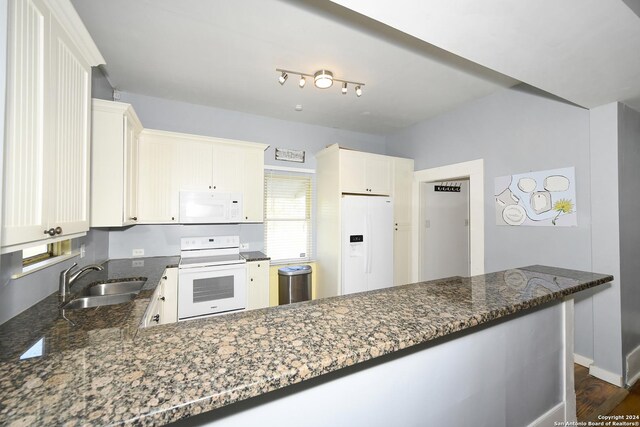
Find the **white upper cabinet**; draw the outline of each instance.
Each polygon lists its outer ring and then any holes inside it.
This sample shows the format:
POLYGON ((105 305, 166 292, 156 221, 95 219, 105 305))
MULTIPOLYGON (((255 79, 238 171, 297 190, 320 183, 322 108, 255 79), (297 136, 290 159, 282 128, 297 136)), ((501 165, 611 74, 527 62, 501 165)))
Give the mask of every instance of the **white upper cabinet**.
POLYGON ((155 223, 178 222, 179 191, 209 191, 223 193, 241 193, 243 197, 243 222, 263 222, 264 162, 264 151, 268 145, 146 129, 142 133, 140 149, 140 161, 139 201, 140 223, 155 223))
POLYGON ((381 155, 341 149, 340 152, 340 180, 342 193, 364 194, 377 195, 391 195, 392 171, 392 161, 390 157, 381 155))
POLYGON ((130 104, 94 99, 92 113, 91 212, 91 227, 110 227, 131 225, 137 223, 138 219, 137 201, 138 183, 138 157, 139 135, 142 130, 142 126, 130 104))
POLYGON ((139 146, 139 193, 138 201, 139 223, 177 223, 179 214, 178 193, 180 175, 177 170, 178 146, 171 138, 160 137, 143 130, 140 137, 139 146))
POLYGON ((89 229, 89 159, 91 66, 105 63, 69 1, 44 2, 39 0, 17 0, 10 2, 9 21, 6 139, 4 149, 4 206, 2 242, 3 252, 10 252, 32 242, 72 237, 89 229))

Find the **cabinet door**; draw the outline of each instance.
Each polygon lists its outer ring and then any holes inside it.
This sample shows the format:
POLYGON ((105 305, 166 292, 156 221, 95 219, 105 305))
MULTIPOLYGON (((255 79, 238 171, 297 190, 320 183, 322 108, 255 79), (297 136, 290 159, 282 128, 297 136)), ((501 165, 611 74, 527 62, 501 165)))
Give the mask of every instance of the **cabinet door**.
POLYGON ((394 222, 396 226, 401 225, 411 225, 411 218, 413 170, 413 160, 409 159, 393 158, 394 174, 393 196, 394 204, 394 222))
POLYGON ((141 136, 139 143, 139 186, 138 209, 140 223, 172 223, 178 221, 178 192, 174 177, 174 167, 176 152, 175 145, 163 140, 141 136))
POLYGON ((213 190, 228 193, 239 193, 243 191, 243 180, 245 168, 244 162, 244 158, 245 151, 242 147, 225 144, 212 144, 213 149, 212 162, 213 166, 212 177, 213 190))
POLYGON ((141 130, 126 114, 124 117, 124 170, 125 176, 124 180, 123 213, 123 224, 125 225, 138 223, 138 212, 139 158, 139 134, 141 130))
POLYGON ((89 203, 90 97, 91 67, 85 62, 77 48, 61 25, 52 16, 50 32, 50 77, 52 81, 48 95, 49 108, 51 120, 48 133, 50 140, 46 143, 45 158, 45 177, 51 188, 45 192, 48 209, 48 228, 55 228, 63 234, 71 234, 87 231, 89 227, 89 203))
POLYGON ((45 81, 49 58, 49 50, 45 48, 45 42, 49 29, 49 18, 41 1, 27 0, 9 1, 10 14, 7 71, 6 135, 4 151, 4 201, 2 246, 6 246, 43 239, 46 220, 44 203, 45 179, 43 175, 45 130, 44 123, 45 81))
POLYGON ((177 322, 177 296, 178 268, 169 268, 165 270, 163 278, 163 287, 161 291, 161 302, 162 308, 160 313, 161 317, 161 323, 164 324, 177 322))
POLYGON ((366 161, 364 153, 347 150, 340 150, 340 156, 339 160, 340 164, 339 168, 340 172, 340 185, 342 193, 369 194, 366 179, 366 175, 365 171, 366 167, 366 161))
POLYGON ((261 149, 244 149, 244 173, 242 177, 243 189, 243 217, 245 222, 263 222, 264 200, 264 151, 261 149))
POLYGON ((207 190, 212 189, 212 164, 211 162, 213 150, 211 144, 185 140, 179 140, 175 142, 177 149, 177 159, 176 171, 178 187, 178 191, 207 190))
POLYGON ((146 310, 143 322, 143 326, 146 327, 152 326, 160 324, 161 318, 161 314, 160 295, 162 291, 162 281, 156 289, 151 297, 149 305, 146 310))
POLYGON ((269 261, 258 261, 247 263, 248 291, 248 303, 247 310, 264 308, 269 306, 269 261))
POLYGON ((396 286, 410 283, 411 261, 411 227, 407 225, 394 227, 394 285, 396 286))
POLYGON ((369 194, 384 195, 391 195, 391 179, 392 165, 391 158, 386 156, 369 154, 364 154, 365 158, 365 179, 366 185, 369 194))

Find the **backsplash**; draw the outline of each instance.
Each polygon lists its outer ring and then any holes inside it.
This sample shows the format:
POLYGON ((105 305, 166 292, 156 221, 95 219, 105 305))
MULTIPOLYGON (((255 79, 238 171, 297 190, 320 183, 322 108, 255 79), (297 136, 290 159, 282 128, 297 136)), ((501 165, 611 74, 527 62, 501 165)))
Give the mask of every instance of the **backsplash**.
POLYGON ((190 225, 169 224, 165 225, 138 225, 121 229, 109 229, 109 259, 133 258, 133 250, 138 249, 144 250, 144 255, 135 255, 145 257, 178 255, 180 250, 180 237, 228 235, 240 235, 240 243, 250 245, 242 251, 262 251, 264 247, 264 224, 231 224, 209 225, 190 225))

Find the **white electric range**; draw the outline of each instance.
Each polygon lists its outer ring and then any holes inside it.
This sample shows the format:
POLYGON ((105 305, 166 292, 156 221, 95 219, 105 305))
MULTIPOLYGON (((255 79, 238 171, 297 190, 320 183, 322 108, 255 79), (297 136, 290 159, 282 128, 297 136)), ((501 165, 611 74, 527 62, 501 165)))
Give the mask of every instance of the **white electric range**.
POLYGON ((238 236, 207 236, 181 238, 181 259, 179 263, 178 306, 178 320, 184 320, 229 312, 244 310, 247 305, 246 262, 239 252, 240 244, 238 236))

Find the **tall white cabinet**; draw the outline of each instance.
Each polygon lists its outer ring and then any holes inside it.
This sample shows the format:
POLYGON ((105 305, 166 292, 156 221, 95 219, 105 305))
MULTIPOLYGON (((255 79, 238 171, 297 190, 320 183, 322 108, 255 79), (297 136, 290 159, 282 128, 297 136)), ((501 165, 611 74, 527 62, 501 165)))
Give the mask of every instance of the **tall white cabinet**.
POLYGON ((89 188, 91 67, 105 62, 69 1, 16 0, 9 3, 7 99, 6 135, 4 151, 4 190, 2 252, 8 252, 38 241, 52 241, 79 235, 89 229, 89 188))
POLYGON ((132 225, 138 222, 138 154, 139 136, 143 126, 130 104, 94 99, 92 113, 92 150, 91 173, 91 207, 91 227, 111 227, 132 225))
POLYGON ((393 283, 388 284, 399 285, 409 283, 411 264, 411 191, 414 160, 344 149, 334 144, 317 153, 317 225, 318 229, 317 238, 318 281, 317 290, 318 297, 327 297, 339 295, 342 288, 341 243, 342 218, 341 199, 343 194, 354 194, 376 196, 391 196, 394 204, 394 242, 394 266, 393 283))

